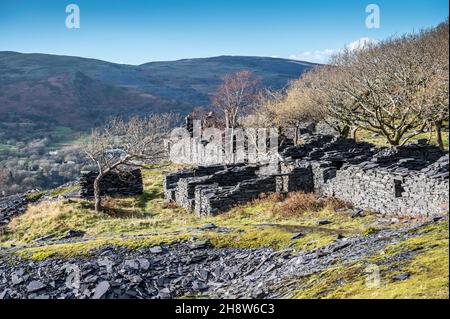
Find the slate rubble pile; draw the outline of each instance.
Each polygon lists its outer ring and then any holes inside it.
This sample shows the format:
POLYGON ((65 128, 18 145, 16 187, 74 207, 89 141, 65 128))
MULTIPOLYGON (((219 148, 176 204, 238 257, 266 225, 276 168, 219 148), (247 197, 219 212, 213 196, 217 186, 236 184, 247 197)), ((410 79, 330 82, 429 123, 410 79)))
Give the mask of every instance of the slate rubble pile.
POLYGON ((79 197, 79 192, 76 190, 69 193, 65 193, 61 195, 52 196, 51 194, 52 192, 59 193, 59 191, 63 190, 70 187, 78 186, 78 180, 66 183, 56 188, 51 191, 44 192, 37 189, 30 190, 25 193, 18 194, 0 198, 0 227, 7 225, 13 218, 20 215, 24 213, 28 204, 33 203, 38 203, 42 201, 46 201, 63 198, 74 198, 79 197))
MULTIPOLYGON (((65 259, 49 259, 42 261, 33 261, 21 259, 13 259, 9 253, 0 254, 0 299, 18 298, 35 299, 116 299, 173 298, 200 295, 211 298, 280 298, 289 297, 288 283, 291 279, 316 273, 333 266, 337 260, 343 263, 358 261, 365 263, 367 258, 385 247, 415 236, 410 227, 382 231, 372 235, 337 239, 329 245, 320 249, 295 253, 291 250, 274 251, 268 248, 254 249, 213 249, 205 241, 193 241, 167 246, 159 246, 132 251, 112 246, 104 246, 98 249, 89 257, 65 259)), ((398 256, 406 260, 411 256, 398 256)), ((205 226, 210 231, 214 227, 205 226)))
POLYGON ((26 196, 28 194, 22 194, 20 195, 10 196, 6 198, 0 199, 0 227, 6 225, 10 222, 12 218, 21 214, 25 212, 27 203, 28 205, 28 200, 26 196))

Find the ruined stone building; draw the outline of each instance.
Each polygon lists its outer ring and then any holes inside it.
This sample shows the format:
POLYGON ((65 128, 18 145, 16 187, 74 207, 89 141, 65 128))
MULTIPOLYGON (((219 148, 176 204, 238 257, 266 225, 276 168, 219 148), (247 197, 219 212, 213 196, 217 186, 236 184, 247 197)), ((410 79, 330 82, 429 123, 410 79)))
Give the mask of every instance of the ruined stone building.
POLYGON ((225 211, 240 203, 244 203, 259 197, 260 193, 283 192, 313 192, 326 196, 335 197, 351 203, 358 208, 385 214, 418 215, 435 216, 449 211, 449 156, 438 148, 422 142, 395 148, 377 148, 368 143, 358 142, 329 135, 303 134, 303 144, 287 147, 280 151, 281 159, 277 164, 275 169, 268 169, 271 164, 256 164, 236 163, 227 166, 221 165, 199 166, 167 175, 164 182, 165 196, 168 201, 173 201, 188 210, 194 211, 200 216, 215 215, 225 211))

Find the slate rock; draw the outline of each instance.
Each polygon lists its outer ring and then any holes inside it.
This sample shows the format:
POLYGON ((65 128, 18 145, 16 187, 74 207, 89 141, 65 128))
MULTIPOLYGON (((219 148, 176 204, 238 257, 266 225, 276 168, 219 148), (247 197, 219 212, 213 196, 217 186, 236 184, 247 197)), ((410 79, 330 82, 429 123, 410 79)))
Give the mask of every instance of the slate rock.
POLYGON ((336 238, 338 239, 336 240, 340 240, 345 238, 346 237, 342 234, 338 234, 336 238))
POLYGON ((97 264, 102 267, 106 267, 106 271, 109 273, 112 272, 112 268, 114 264, 115 263, 107 258, 100 260, 98 260, 97 264))
POLYGON ((96 286, 94 294, 92 297, 92 299, 100 299, 106 294, 110 287, 110 283, 107 281, 102 281, 96 286))
POLYGON ((13 273, 11 277, 11 282, 13 286, 16 285, 17 285, 23 282, 25 280, 21 277, 19 277, 19 275, 15 273, 13 273))
POLYGON ((192 284, 192 288, 195 290, 201 290, 199 291, 206 290, 208 289, 208 285, 200 281, 194 281, 192 284))
POLYGON ((304 236, 303 234, 299 232, 296 232, 292 234, 291 239, 293 240, 298 239, 302 237, 304 237, 304 236))
POLYGON ((317 224, 320 226, 325 225, 331 224, 331 221, 328 219, 323 219, 319 220, 317 224))
POLYGON ((152 247, 149 249, 152 254, 158 254, 163 252, 163 251, 162 247, 158 246, 153 246, 155 247, 152 247))
POLYGON ((208 241, 194 241, 196 242, 192 242, 189 246, 191 250, 203 249, 207 248, 209 244, 208 241))
POLYGON ((400 274, 393 276, 393 279, 396 281, 403 281, 407 279, 411 276, 410 273, 402 273, 404 274, 400 274))
POLYGON ((38 280, 34 280, 29 283, 26 288, 28 293, 30 293, 38 291, 44 289, 46 286, 47 285, 38 280))
POLYGON ((137 259, 138 262, 141 270, 147 271, 148 270, 150 266, 150 262, 146 259, 144 258, 141 258, 137 259))
POLYGON ((351 218, 356 219, 354 218, 359 218, 364 217, 364 210, 360 209, 357 210, 356 210, 351 214, 351 218))
POLYGON ((81 237, 85 235, 85 232, 80 230, 68 230, 66 234, 63 238, 64 239, 68 239, 72 238, 81 237))
POLYGON ((134 260, 126 260, 124 264, 124 266, 132 269, 137 270, 139 269, 139 265, 138 261, 134 260))
POLYGON ((0 300, 2 300, 9 299, 10 297, 9 292, 11 291, 8 289, 4 289, 4 291, 0 293, 0 300))
POLYGON ((440 221, 445 217, 441 216, 437 216, 433 217, 433 222, 435 222, 435 223, 440 221))
POLYGON ((218 227, 214 224, 212 223, 208 223, 210 224, 207 224, 203 226, 200 227, 200 229, 205 230, 209 230, 217 228, 218 227))

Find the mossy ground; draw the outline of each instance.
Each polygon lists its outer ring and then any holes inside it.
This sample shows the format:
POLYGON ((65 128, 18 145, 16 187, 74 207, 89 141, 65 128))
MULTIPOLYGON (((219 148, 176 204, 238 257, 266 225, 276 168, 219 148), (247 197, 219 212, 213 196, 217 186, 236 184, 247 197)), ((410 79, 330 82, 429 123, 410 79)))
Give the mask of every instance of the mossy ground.
POLYGON ((306 298, 357 299, 395 299, 399 298, 408 299, 449 299, 449 244, 448 221, 414 230, 417 236, 388 247, 363 263, 359 262, 354 264, 340 265, 308 277, 299 279, 296 284, 297 290, 293 297, 302 299, 306 298), (410 276, 404 280, 397 280, 396 275, 406 274, 410 276), (409 255, 409 258, 395 258, 403 254, 409 255))
POLYGON ((28 201, 32 203, 36 202, 40 199, 45 196, 56 197, 78 191, 81 188, 77 185, 71 185, 69 186, 64 186, 48 191, 40 191, 27 194, 25 197, 28 201))
MULTIPOLYGON (((66 199, 47 201, 29 205, 26 213, 14 219, 0 238, 1 247, 27 246, 13 250, 19 257, 40 260, 55 257, 63 258, 88 255, 105 245, 134 249, 195 239, 208 240, 214 248, 232 247, 241 248, 251 248, 270 247, 276 249, 292 248, 296 250, 309 250, 329 244, 340 234, 346 236, 367 235, 377 231, 380 226, 375 224, 377 216, 366 211, 365 217, 352 218, 345 203, 322 199, 306 194, 294 194, 286 198, 274 195, 266 196, 251 203, 235 207, 225 214, 200 220, 193 214, 164 201, 162 183, 164 174, 181 167, 177 166, 165 166, 144 171, 144 195, 123 198, 108 198, 104 201, 106 212, 98 214, 94 212, 92 202, 84 200, 66 199), (81 230, 86 232, 84 237, 76 242, 55 244, 50 242, 44 246, 39 246, 36 239, 52 234, 56 238, 64 236, 68 230, 81 230), (217 226, 229 228, 231 232, 218 232, 196 229, 208 223, 213 223, 217 226), (330 224, 318 226, 318 221, 325 218, 330 219, 330 224), (293 232, 299 232, 304 235, 297 239, 292 239, 293 232)), ((441 223, 440 226, 431 226, 419 230, 418 236, 391 247, 366 262, 349 265, 338 265, 321 273, 295 280, 295 298, 448 298, 448 223, 441 223), (366 271, 369 264, 379 265, 383 284, 377 289, 366 287, 366 271), (403 263, 384 262, 387 258, 404 251, 417 252, 412 259, 403 263), (404 281, 393 281, 393 275, 403 272, 411 273, 411 277, 404 281)), ((54 191, 52 197, 72 192, 71 188, 54 191)), ((384 227, 397 227, 393 225, 384 227)))

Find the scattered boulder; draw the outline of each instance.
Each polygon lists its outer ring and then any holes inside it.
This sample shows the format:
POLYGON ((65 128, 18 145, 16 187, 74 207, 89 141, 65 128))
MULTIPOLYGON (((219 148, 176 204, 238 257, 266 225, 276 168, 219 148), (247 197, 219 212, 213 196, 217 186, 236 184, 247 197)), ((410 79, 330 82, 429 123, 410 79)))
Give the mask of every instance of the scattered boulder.
MULTIPOLYGON (((358 236, 334 241, 328 245, 314 251, 295 252, 291 249, 276 251, 268 248, 250 249, 229 248, 217 249, 211 248, 207 241, 199 240, 175 244, 164 248, 164 253, 155 253, 155 247, 130 250, 122 247, 104 246, 97 249, 94 255, 66 260, 60 260, 55 258, 39 261, 24 260, 16 257, 11 261, 11 255, 0 253, 0 299, 73 299, 101 299, 105 298, 118 299, 177 298, 201 293, 212 298, 278 298, 284 298, 285 289, 276 289, 277 285, 283 283, 285 279, 307 275, 334 267, 337 259, 344 264, 362 260, 397 242, 399 237, 405 240, 416 235, 410 228, 395 228, 364 236, 358 236), (67 285, 68 276, 73 280, 67 285), (11 285, 13 277, 16 285, 11 285), (39 278, 32 281, 28 278, 39 278)), ((156 246, 159 252, 163 251, 162 246, 156 246)), ((402 276, 393 280, 404 280, 402 276)))
POLYGON ((211 223, 209 224, 207 224, 203 226, 199 227, 199 229, 206 230, 210 230, 215 229, 218 227, 215 224, 211 223))

